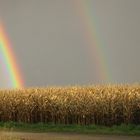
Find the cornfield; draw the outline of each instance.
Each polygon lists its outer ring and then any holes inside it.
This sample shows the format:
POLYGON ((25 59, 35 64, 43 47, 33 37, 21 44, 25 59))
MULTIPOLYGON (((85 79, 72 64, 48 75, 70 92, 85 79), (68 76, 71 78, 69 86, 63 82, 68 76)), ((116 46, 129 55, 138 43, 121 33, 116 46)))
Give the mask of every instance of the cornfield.
POLYGON ((42 123, 65 124, 74 124, 87 125, 91 124, 102 125, 110 126, 115 124, 118 125, 122 123, 129 124, 127 123, 140 124, 140 85, 104 85, 88 86, 58 87, 36 88, 19 89, 11 90, 0 90, 0 121, 13 121, 18 122, 33 123, 44 122, 42 123))

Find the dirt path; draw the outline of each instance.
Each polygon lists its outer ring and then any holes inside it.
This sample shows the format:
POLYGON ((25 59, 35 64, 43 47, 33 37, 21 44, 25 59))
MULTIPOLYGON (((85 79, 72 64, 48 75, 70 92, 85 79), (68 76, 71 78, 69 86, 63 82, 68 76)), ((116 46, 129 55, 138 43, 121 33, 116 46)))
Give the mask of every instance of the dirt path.
POLYGON ((28 133, 20 132, 0 132, 0 137, 10 137, 8 136, 12 137, 21 138, 21 140, 140 140, 140 136, 115 136, 99 135, 92 135, 82 134, 78 134, 62 133, 30 133, 26 132, 28 133))

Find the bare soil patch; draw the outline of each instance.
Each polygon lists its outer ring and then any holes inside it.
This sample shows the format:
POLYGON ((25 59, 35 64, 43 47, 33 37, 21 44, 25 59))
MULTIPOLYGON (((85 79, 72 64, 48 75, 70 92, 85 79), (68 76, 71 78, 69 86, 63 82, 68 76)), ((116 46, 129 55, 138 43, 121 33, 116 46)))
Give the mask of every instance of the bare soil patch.
POLYGON ((140 140, 140 136, 122 136, 106 135, 99 135, 83 134, 67 133, 56 133, 52 132, 51 134, 51 132, 47 133, 38 133, 22 132, 9 132, 1 131, 0 134, 0 139, 4 140, 3 138, 5 137, 5 140, 7 140, 6 138, 8 137, 13 138, 18 138, 18 140, 94 140, 92 139, 97 140, 140 140))

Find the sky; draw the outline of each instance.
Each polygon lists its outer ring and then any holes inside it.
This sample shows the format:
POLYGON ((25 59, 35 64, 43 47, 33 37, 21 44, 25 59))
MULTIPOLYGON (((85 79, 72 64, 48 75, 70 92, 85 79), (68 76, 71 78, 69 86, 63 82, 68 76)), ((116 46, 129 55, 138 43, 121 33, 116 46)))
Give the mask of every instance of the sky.
MULTIPOLYGON (((55 86, 78 85, 101 84, 106 84, 110 83, 114 84, 123 83, 139 83, 140 81, 140 36, 140 0, 0 0, 0 20, 3 24, 12 46, 20 72, 23 78, 25 87, 55 86)), ((0 66, 0 76, 1 78, 0 87, 5 87, 8 85, 5 81, 5 76, 0 66)))

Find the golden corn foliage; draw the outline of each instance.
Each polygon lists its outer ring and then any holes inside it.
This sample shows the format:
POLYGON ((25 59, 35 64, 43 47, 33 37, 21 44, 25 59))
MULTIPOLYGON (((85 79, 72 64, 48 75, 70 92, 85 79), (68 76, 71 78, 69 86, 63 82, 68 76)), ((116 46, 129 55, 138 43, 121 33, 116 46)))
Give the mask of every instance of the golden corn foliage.
POLYGON ((140 85, 105 85, 87 86, 79 87, 81 86, 65 87, 58 87, 36 88, 21 89, 11 90, 0 90, 0 121, 12 121, 32 123, 40 122, 51 123, 74 124, 88 124, 109 125, 125 123, 131 123, 140 124, 140 85))

